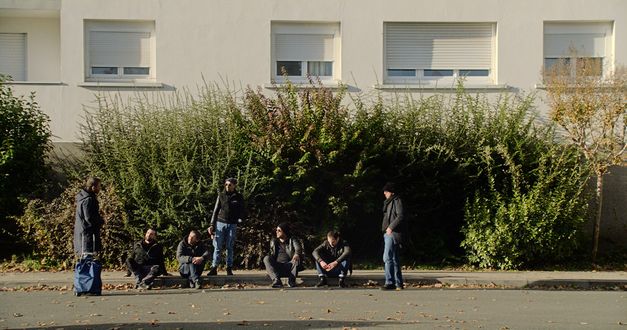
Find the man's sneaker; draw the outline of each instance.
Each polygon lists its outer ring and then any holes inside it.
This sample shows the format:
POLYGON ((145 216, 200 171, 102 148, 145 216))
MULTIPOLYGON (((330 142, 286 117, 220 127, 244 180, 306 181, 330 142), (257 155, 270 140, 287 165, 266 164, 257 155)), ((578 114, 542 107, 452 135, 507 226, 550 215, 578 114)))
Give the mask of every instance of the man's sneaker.
POLYGON ((338 287, 342 288, 346 288, 347 286, 344 278, 340 277, 338 281, 338 287))
POLYGON ((295 277, 294 279, 290 278, 289 280, 288 278, 288 287, 293 288, 297 286, 296 283, 295 277))
POLYGON ((227 267, 226 270, 226 275, 229 275, 230 276, 234 275, 232 271, 232 267, 227 267))
POLYGON ((326 277, 322 276, 320 276, 320 280, 319 281, 315 286, 316 287, 322 287, 327 285, 327 281, 326 277))
POLYGON ((396 288, 397 287, 393 284, 386 284, 382 286, 379 288, 382 290, 395 290, 396 288))
POLYGON ((202 289, 202 283, 200 279, 196 279, 194 282, 195 288, 198 289, 202 289))
POLYGON ((207 275, 209 276, 213 276, 217 275, 217 267, 212 267, 208 273, 207 275))
POLYGON ((273 280, 273 281, 271 285, 272 288, 282 288, 283 286, 283 285, 280 279, 277 279, 273 280))
POLYGON ((395 287, 396 291, 404 290, 404 285, 400 284, 402 285, 398 285, 395 287))
POLYGON ((132 273, 131 271, 127 269, 126 272, 127 273, 123 276, 125 277, 129 277, 133 274, 132 273))
POLYGON ((142 281, 139 285, 139 288, 145 290, 149 290, 151 289, 151 285, 146 283, 142 281))

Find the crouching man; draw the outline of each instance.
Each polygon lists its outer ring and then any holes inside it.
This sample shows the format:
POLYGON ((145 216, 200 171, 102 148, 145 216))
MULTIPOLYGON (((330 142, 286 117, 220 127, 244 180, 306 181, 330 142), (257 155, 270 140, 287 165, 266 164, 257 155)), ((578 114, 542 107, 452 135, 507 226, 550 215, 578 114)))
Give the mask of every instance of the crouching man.
POLYGON ((347 242, 342 239, 341 238, 339 233, 335 231, 329 231, 327 234, 326 240, 314 250, 312 254, 314 259, 316 262, 316 266, 320 280, 316 287, 327 286, 327 277, 339 277, 338 286, 343 288, 346 287, 345 279, 350 268, 351 249, 347 242))
POLYGON ((302 269, 301 258, 303 252, 302 245, 299 240, 291 236, 288 224, 284 223, 278 225, 275 230, 276 234, 276 238, 272 238, 270 245, 270 254, 264 257, 263 261, 267 272, 272 281, 272 288, 278 288, 283 287, 281 277, 288 277, 288 287, 295 287, 297 274, 302 269))
POLYGON ((191 288, 201 289, 202 284, 200 277, 204 269, 206 262, 210 258, 208 248, 200 241, 200 232, 196 230, 192 230, 187 237, 180 242, 177 248, 177 259, 179 262, 179 270, 181 277, 188 279, 190 289, 191 288))
POLYGON ((162 245, 157 242, 157 232, 151 228, 146 231, 144 239, 135 243, 126 262, 128 269, 132 272, 136 279, 136 283, 135 288, 150 289, 155 278, 160 275, 167 275, 162 245))

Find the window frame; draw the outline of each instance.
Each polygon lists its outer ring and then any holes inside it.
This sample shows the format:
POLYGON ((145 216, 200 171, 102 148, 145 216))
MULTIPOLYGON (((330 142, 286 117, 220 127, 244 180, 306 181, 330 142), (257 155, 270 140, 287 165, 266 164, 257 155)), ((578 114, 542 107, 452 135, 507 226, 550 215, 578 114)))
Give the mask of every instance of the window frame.
POLYGON ((156 48, 155 21, 148 21, 108 20, 84 20, 84 58, 85 62, 84 69, 85 82, 101 81, 122 82, 126 81, 139 82, 156 80, 156 48), (92 32, 129 33, 144 33, 148 34, 148 47, 149 55, 148 66, 136 65, 125 65, 121 63, 100 63, 92 65, 90 42, 92 32), (124 74, 125 68, 148 68, 148 74, 124 74), (118 73, 110 74, 93 73, 92 68, 116 68, 118 73))
POLYGON ((319 78, 323 82, 329 82, 336 81, 340 79, 339 73, 341 69, 340 62, 340 46, 341 42, 340 29, 340 22, 299 22, 271 21, 271 81, 275 83, 285 83, 287 78, 290 82, 299 83, 307 83, 308 79, 309 63, 324 62, 331 62, 331 68, 332 73, 328 76, 312 76, 313 79, 319 78), (332 36, 333 53, 331 61, 323 59, 314 60, 300 59, 292 59, 288 60, 282 59, 277 59, 276 38, 276 34, 313 35, 328 35, 332 36), (278 62, 300 62, 301 72, 300 76, 292 75, 284 76, 278 73, 278 62))

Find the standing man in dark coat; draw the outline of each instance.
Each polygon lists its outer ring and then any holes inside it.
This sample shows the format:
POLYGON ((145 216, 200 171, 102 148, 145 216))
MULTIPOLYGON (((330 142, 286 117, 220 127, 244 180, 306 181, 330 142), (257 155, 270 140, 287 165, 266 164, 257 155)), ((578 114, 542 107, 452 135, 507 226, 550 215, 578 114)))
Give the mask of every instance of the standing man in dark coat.
POLYGON ((225 187, 224 191, 219 192, 215 207, 212 215, 211 224, 208 230, 209 235, 213 237, 213 248, 214 246, 212 265, 208 275, 217 275, 217 268, 219 264, 223 246, 226 245, 226 269, 227 275, 233 275, 232 271, 234 255, 234 246, 236 237, 237 225, 242 223, 245 219, 246 213, 245 205, 243 196, 236 190, 237 182, 236 178, 229 178, 225 180, 225 187))
POLYGON ((126 263, 127 266, 135 276, 136 280, 136 288, 149 289, 151 288, 155 277, 167 274, 162 245, 157 240, 157 231, 151 228, 146 231, 144 239, 135 243, 129 257, 127 258, 126 263))
POLYGON ((95 253, 101 251, 102 247, 100 239, 100 230, 104 223, 99 211, 99 203, 96 196, 101 190, 101 180, 96 177, 88 177, 83 187, 76 196, 76 207, 74 231, 74 252, 80 256, 85 253, 95 253))
POLYGON ((401 199, 396 193, 396 187, 394 183, 388 182, 383 188, 383 192, 386 199, 383 204, 383 216, 382 227, 384 242, 384 252, 383 257, 385 272, 385 284, 380 288, 384 290, 393 290, 391 289, 401 290, 404 288, 399 255, 399 250, 402 239, 402 234, 404 225, 403 220, 404 220, 403 205, 401 199))

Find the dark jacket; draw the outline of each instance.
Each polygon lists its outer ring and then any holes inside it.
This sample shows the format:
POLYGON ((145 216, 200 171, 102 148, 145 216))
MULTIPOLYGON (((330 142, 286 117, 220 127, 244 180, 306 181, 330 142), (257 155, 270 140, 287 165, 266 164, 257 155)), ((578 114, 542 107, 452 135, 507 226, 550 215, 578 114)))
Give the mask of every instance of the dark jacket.
POLYGON ((384 201, 383 206, 383 219, 381 227, 384 233, 388 227, 393 231, 394 240, 399 243, 402 241, 402 234, 404 231, 405 224, 404 223, 404 214, 402 201, 398 195, 394 194, 389 198, 384 201))
MULTIPOLYGON (((303 247, 302 243, 300 239, 289 237, 286 243, 286 252, 290 258, 293 258, 295 254, 299 254, 300 260, 298 267, 297 267, 299 271, 304 269, 303 262, 302 262, 304 257, 303 252, 303 247)), ((270 242, 270 246, 269 257, 276 261, 278 255, 280 242, 277 238, 273 238, 270 242)))
POLYGON ((230 193, 223 191, 218 194, 211 221, 211 226, 216 226, 216 222, 218 221, 230 224, 237 224, 245 220, 246 214, 246 209, 243 195, 236 191, 230 193))
POLYGON ((158 265, 162 274, 165 274, 166 272, 165 262, 162 245, 156 242, 151 244, 146 243, 144 239, 135 243, 129 257, 133 259, 137 264, 144 266, 149 266, 158 265))
POLYGON ((84 253, 93 253, 101 250, 100 231, 104 222, 99 212, 99 204, 95 194, 81 189, 76 196, 76 206, 74 232, 74 250, 77 255, 84 253))
POLYGON ((339 263, 350 258, 352 253, 351 249, 347 242, 341 239, 337 243, 335 247, 331 247, 328 241, 326 240, 315 249, 312 254, 315 261, 319 262, 322 260, 328 263, 331 262, 336 261, 339 263))
POLYGON ((177 248, 176 257, 180 264, 191 263, 193 257, 202 257, 206 262, 210 256, 209 251, 204 243, 200 242, 195 246, 190 245, 187 241, 187 238, 184 238, 179 244, 177 248))

